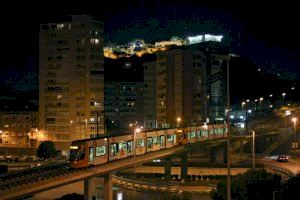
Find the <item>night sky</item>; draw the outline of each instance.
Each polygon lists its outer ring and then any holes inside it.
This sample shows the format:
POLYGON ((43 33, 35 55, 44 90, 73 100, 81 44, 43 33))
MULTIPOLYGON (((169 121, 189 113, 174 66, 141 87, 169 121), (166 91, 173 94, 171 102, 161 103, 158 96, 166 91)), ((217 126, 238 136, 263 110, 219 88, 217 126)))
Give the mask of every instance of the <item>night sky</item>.
POLYGON ((38 3, 10 2, 1 8, 1 39, 2 55, 0 83, 19 81, 25 73, 30 80, 30 76, 27 72, 38 72, 38 40, 39 24, 43 23, 64 21, 67 15, 78 14, 89 14, 105 21, 105 43, 125 43, 136 38, 145 39, 146 43, 161 39, 169 39, 172 35, 185 36, 206 33, 224 34, 227 42, 233 45, 241 44, 233 48, 240 54, 264 69, 271 65, 286 69, 295 72, 300 76, 299 70, 300 60, 299 40, 300 30, 298 26, 298 6, 291 1, 272 2, 262 4, 259 0, 229 1, 200 1, 196 2, 189 0, 179 1, 157 0, 146 1, 130 0, 103 0, 95 2, 83 1, 78 2, 72 1, 65 3, 61 1, 42 1, 38 3))

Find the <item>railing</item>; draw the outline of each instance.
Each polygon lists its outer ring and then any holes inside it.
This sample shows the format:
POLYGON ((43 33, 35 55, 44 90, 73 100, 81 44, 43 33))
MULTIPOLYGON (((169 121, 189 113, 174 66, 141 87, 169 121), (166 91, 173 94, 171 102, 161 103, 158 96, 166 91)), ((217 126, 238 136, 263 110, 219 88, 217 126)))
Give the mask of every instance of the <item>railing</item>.
POLYGON ((287 169, 280 167, 279 167, 272 165, 266 165, 265 166, 267 169, 271 169, 273 171, 278 172, 285 175, 287 177, 284 179, 287 179, 295 175, 294 174, 292 171, 291 171, 287 169))

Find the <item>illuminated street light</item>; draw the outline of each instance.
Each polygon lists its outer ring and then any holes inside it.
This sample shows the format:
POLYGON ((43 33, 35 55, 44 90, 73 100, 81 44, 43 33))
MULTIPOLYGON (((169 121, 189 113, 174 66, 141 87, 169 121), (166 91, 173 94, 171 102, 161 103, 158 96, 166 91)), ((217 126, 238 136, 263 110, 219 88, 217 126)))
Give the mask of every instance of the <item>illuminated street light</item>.
POLYGON ((85 127, 86 139, 88 138, 88 131, 87 126, 88 128, 88 120, 87 119, 83 120, 85 121, 85 127))
POLYGON ((253 156, 252 160, 253 164, 252 162, 253 166, 253 169, 255 169, 255 132, 253 129, 252 132, 253 143, 252 152, 252 156, 253 156))
POLYGON ((270 98, 274 96, 272 95, 271 93, 269 96, 270 98))
POLYGON ((71 126, 73 122, 73 120, 70 120, 69 129, 69 146, 71 146, 71 126))
POLYGON ((242 110, 243 108, 246 103, 247 102, 242 102, 242 110))
POLYGON ((286 95, 285 91, 283 94, 282 92, 283 101, 284 103, 284 98, 286 95))
POLYGON ((263 97, 260 97, 259 102, 260 100, 260 108, 261 122, 261 134, 262 132, 262 125, 263 127, 262 122, 263 124, 262 120, 263 116, 262 115, 262 101, 264 100, 263 97))
POLYGON ((247 98, 246 102, 250 102, 249 98, 248 100, 247 98))
POLYGON ((181 119, 179 116, 177 119, 177 127, 179 127, 181 119))
POLYGON ((297 118, 293 117, 295 118, 292 118, 292 119, 294 126, 294 149, 296 152, 296 148, 298 147, 296 140, 296 128, 297 118))
MULTIPOLYGON (((134 166, 133 175, 134 176, 133 179, 135 182, 135 170, 136 154, 136 147, 135 143, 136 145, 136 141, 135 137, 136 139, 136 134, 141 132, 141 129, 140 128, 136 128, 134 131, 133 138, 133 143, 134 159, 134 163, 133 168, 134 166)), ((134 191, 133 199, 135 200, 135 187, 133 187, 133 193, 134 191)))

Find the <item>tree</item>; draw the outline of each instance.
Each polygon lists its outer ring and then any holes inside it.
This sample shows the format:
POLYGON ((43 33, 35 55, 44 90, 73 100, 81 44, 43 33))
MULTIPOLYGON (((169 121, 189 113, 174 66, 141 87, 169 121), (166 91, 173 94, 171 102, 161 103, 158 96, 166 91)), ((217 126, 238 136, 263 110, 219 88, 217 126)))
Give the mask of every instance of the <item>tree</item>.
POLYGON ((285 200, 294 199, 298 196, 299 197, 300 179, 300 173, 296 174, 298 175, 292 177, 285 182, 283 183, 282 188, 281 199, 285 200))
POLYGON ((53 142, 51 141, 43 141, 39 146, 37 150, 37 156, 40 158, 48 158, 55 157, 56 153, 56 150, 53 142))
MULTIPOLYGON (((281 184, 281 176, 276 174, 268 173, 266 170, 263 169, 259 170, 250 170, 243 174, 238 175, 232 179, 231 184, 231 191, 232 199, 247 200, 263 200, 272 198, 274 191, 279 191, 281 184)), ((226 200, 227 195, 226 192, 226 181, 222 179, 218 184, 216 189, 212 191, 211 195, 213 200, 226 200)))

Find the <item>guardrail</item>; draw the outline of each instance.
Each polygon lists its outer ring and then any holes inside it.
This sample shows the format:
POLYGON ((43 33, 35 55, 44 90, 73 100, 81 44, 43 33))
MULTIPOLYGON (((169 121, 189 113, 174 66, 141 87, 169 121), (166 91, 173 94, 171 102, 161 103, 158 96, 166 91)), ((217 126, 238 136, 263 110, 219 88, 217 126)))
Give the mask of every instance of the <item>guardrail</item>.
POLYGON ((287 177, 283 180, 285 180, 295 175, 294 174, 292 171, 291 171, 287 169, 280 167, 279 167, 272 165, 266 165, 264 166, 268 169, 271 169, 273 171, 278 172, 285 175, 287 177))

